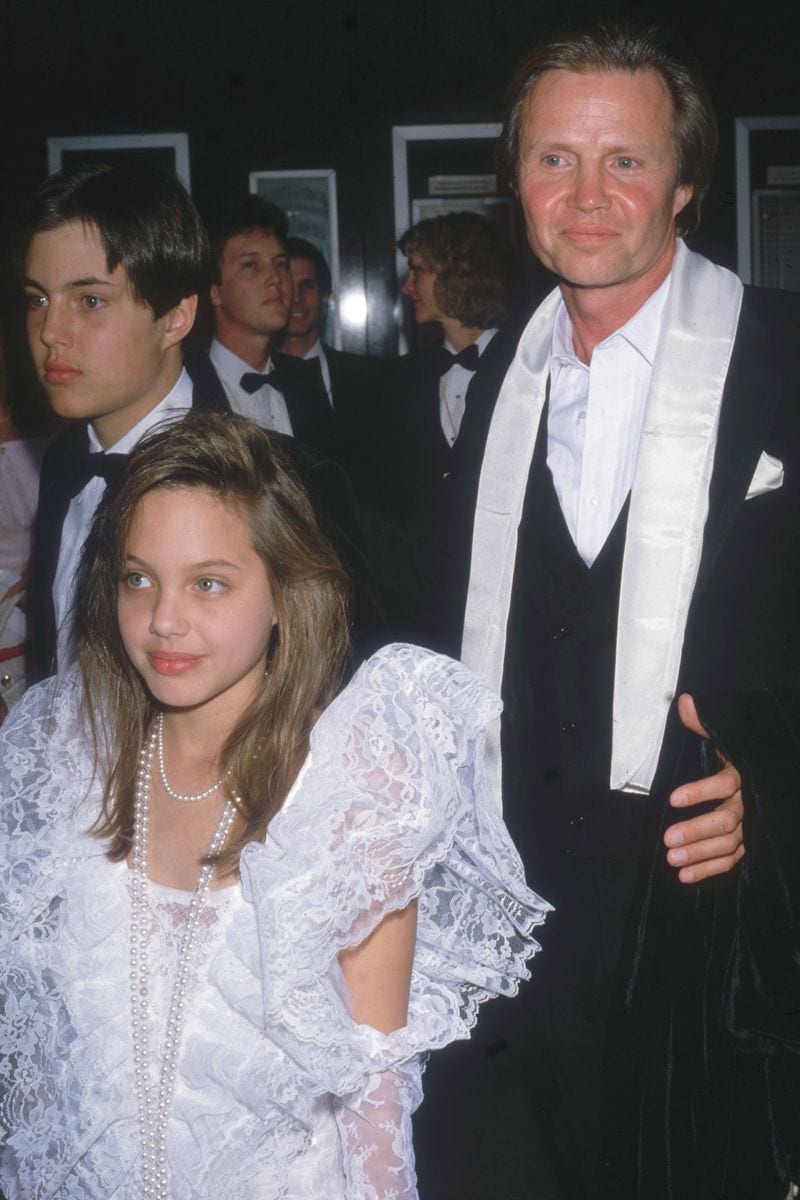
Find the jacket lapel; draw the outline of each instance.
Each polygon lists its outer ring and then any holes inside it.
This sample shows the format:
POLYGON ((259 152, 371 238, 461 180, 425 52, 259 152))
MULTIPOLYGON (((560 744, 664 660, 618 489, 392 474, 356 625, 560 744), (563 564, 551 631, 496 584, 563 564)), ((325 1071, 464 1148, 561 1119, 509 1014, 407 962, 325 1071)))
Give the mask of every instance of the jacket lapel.
POLYGON ((774 345, 776 354, 797 355, 795 346, 796 330, 786 329, 785 337, 775 336, 779 315, 768 312, 767 293, 746 287, 744 295, 738 331, 724 393, 709 501, 709 511, 695 596, 699 597, 711 575, 718 556, 744 500, 761 454, 766 447, 769 430, 781 397, 781 380, 796 378, 797 366, 775 361, 774 353, 768 359, 759 348, 766 344, 774 345))

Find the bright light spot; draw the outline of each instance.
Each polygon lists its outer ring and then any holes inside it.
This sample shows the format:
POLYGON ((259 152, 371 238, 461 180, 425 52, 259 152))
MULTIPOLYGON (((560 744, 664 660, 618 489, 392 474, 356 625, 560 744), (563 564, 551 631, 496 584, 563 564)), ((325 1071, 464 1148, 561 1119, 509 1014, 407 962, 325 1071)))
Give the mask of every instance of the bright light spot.
POLYGON ((347 291, 342 294, 339 301, 339 310, 341 319, 344 324, 352 328, 362 328, 366 325, 367 313, 367 301, 363 289, 354 288, 347 291))

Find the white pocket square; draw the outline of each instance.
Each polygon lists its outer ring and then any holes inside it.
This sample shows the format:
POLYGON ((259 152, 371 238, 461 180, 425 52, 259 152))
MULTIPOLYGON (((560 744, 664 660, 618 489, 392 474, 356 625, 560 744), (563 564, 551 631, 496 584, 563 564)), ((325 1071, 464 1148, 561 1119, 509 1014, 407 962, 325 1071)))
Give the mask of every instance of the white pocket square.
POLYGON ((779 460, 765 452, 762 452, 746 496, 747 501, 781 487, 784 479, 784 470, 783 465, 779 460))

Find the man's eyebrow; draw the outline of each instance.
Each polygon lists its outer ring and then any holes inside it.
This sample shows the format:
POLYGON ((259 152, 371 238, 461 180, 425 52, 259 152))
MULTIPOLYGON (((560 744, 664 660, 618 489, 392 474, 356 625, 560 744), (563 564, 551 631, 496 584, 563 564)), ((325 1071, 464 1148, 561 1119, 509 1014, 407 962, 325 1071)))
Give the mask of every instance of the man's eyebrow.
MULTIPOLYGON (((111 280, 93 276, 89 276, 69 281, 59 289, 63 291, 75 289, 89 286, 94 287, 104 287, 113 289, 117 286, 111 280)), ((25 276, 22 281, 24 286, 36 289, 37 291, 46 292, 46 288, 38 282, 30 277, 25 276)))

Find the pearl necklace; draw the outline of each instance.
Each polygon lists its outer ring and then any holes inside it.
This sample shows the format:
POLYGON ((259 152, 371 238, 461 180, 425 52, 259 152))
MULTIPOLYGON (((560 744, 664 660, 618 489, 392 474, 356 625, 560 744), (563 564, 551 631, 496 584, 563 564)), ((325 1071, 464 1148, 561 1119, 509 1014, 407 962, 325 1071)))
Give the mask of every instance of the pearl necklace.
MULTIPOLYGON (((134 1076, 142 1151, 142 1200, 169 1200, 166 1140, 169 1113, 175 1089, 183 1018, 191 972, 194 966, 197 932, 204 900, 212 879, 214 868, 208 864, 201 868, 189 905, 185 927, 181 936, 175 980, 169 1006, 159 1080, 156 1090, 151 1086, 148 1049, 148 967, 146 951, 148 928, 148 905, 147 852, 151 779, 158 740, 158 726, 142 748, 136 786, 130 880, 131 888, 130 969, 131 993, 131 1022, 134 1076)), ((231 830, 236 810, 233 801, 227 801, 208 850, 209 857, 220 853, 231 830)))
POLYGON ((165 792, 174 800, 186 803, 196 802, 207 798, 219 789, 223 781, 224 775, 207 789, 195 794, 183 794, 173 790, 168 781, 166 774, 165 764, 163 730, 164 723, 163 712, 157 717, 156 728, 156 733, 160 779, 165 792))

